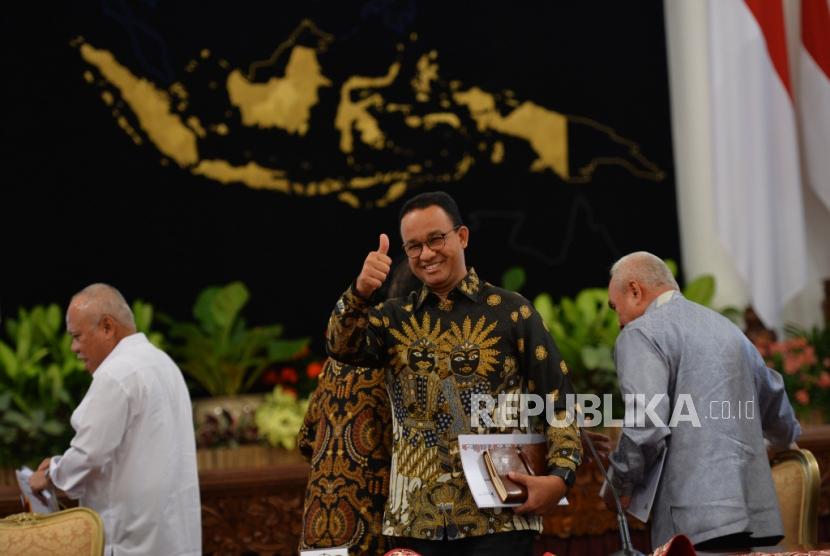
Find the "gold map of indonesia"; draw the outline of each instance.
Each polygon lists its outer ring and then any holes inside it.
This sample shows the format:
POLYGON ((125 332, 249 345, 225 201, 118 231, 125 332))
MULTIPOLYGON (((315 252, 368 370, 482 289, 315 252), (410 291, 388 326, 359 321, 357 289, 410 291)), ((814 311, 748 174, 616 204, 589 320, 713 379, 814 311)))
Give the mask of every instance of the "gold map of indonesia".
MULTIPOLYGON (((529 101, 518 102, 508 90, 505 103, 513 109, 503 116, 497 107, 497 96, 474 86, 464 89, 459 81, 449 81, 449 92, 437 93, 442 111, 417 115, 417 104, 431 100, 440 81, 436 50, 420 56, 415 75, 410 81, 416 103, 389 103, 380 92, 403 77, 400 62, 391 63, 384 76, 349 76, 340 87, 339 101, 333 125, 339 134, 339 150, 348 166, 356 169, 361 162, 354 159, 355 140, 372 150, 396 149, 395 142, 388 137, 374 114, 401 113, 408 128, 429 130, 442 125, 458 130, 463 126, 457 112, 463 111, 475 122, 480 138, 477 151, 465 152, 444 172, 430 171, 431 161, 409 162, 399 169, 349 177, 326 177, 305 183, 291 178, 285 169, 266 167, 255 161, 239 166, 221 158, 202 158, 198 142, 211 134, 226 136, 232 132, 224 121, 205 127, 197 116, 183 117, 189 93, 179 81, 164 91, 145 78, 137 77, 108 51, 96 48, 80 37, 72 42, 85 62, 99 71, 98 81, 89 70, 84 75, 88 83, 102 87, 101 99, 110 107, 118 125, 140 146, 144 136, 163 156, 189 172, 224 184, 240 183, 252 188, 268 189, 299 196, 337 195, 338 199, 354 207, 383 206, 403 195, 409 187, 422 184, 457 181, 467 173, 482 151, 487 151, 490 164, 502 164, 506 148, 496 133, 525 141, 537 157, 527 169, 532 172, 551 171, 566 183, 588 183, 600 165, 618 165, 639 178, 660 182, 666 174, 640 153, 639 145, 618 135, 614 130, 587 118, 564 115, 529 101), (610 156, 591 155, 575 172, 569 166, 568 126, 585 126, 602 135, 613 148, 610 156), (140 132, 115 105, 114 91, 130 109, 140 132), (372 188, 381 188, 381 193, 370 200, 363 199, 355 193, 372 188)), ((238 109, 243 126, 265 130, 278 129, 290 135, 305 136, 309 131, 312 108, 319 103, 319 88, 332 86, 332 81, 324 75, 317 56, 333 39, 306 19, 265 61, 252 63, 246 75, 240 69, 229 70, 224 81, 230 103, 238 109), (264 83, 253 82, 257 68, 272 66, 284 52, 289 52, 283 77, 271 77, 264 83), (307 30, 318 38, 318 49, 296 44, 298 36, 307 30)), ((192 71, 200 63, 193 59, 185 70, 192 71)), ((209 59, 210 51, 204 48, 199 57, 209 59)), ((221 60, 219 66, 228 70, 228 62, 221 60)))

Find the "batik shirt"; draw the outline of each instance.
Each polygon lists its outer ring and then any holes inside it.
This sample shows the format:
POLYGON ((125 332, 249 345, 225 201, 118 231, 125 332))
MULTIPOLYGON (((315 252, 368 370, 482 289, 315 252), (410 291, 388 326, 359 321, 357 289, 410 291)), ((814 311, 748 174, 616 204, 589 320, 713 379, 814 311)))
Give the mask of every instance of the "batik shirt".
MULTIPOLYGON (((384 516, 383 534, 426 539, 454 539, 517 530, 542 530, 540 516, 514 514, 511 509, 478 509, 465 479, 459 455, 457 435, 514 432, 514 427, 487 427, 483 418, 475 429, 471 427, 471 401, 476 393, 487 395, 534 393, 540 395, 560 413, 565 410, 565 396, 572 392, 566 367, 539 314, 524 297, 481 281, 473 270, 442 300, 425 286, 406 297, 393 299, 372 308, 352 287, 340 298, 330 318, 326 344, 331 355, 346 362, 387 368, 387 386, 392 403, 393 447, 389 497, 384 516)), ((555 427, 544 421, 538 424, 548 437, 548 467, 576 470, 582 458, 577 424, 555 427)))
POLYGON ((383 510, 388 495, 390 468, 392 428, 390 406, 385 386, 384 369, 353 367, 328 359, 310 401, 298 438, 300 452, 309 460, 310 467, 303 512, 303 527, 299 549, 304 550, 348 546, 351 554, 383 554, 387 551, 381 535, 383 510))

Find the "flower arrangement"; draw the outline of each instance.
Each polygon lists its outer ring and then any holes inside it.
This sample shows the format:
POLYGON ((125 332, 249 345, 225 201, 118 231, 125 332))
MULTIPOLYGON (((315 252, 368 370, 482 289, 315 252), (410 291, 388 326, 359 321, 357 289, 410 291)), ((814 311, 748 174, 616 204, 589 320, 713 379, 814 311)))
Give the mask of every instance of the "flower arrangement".
POLYGON ((760 340, 755 343, 768 365, 781 373, 792 404, 800 418, 817 417, 825 422, 830 422, 830 325, 823 329, 815 328, 809 331, 793 327, 786 328, 788 338, 783 341, 760 340))
POLYGON ((234 447, 266 442, 273 447, 281 447, 292 451, 296 445, 296 438, 303 421, 310 397, 317 384, 317 378, 322 371, 323 363, 306 348, 296 359, 283 365, 269 368, 262 374, 256 388, 256 392, 267 392, 263 401, 249 404, 244 402, 235 411, 225 407, 217 407, 200 422, 195 423, 198 448, 211 448, 234 447))
POLYGON ((273 389, 256 411, 255 423, 260 438, 266 440, 272 447, 281 447, 291 450, 296 447, 298 433, 302 424, 309 402, 310 397, 317 385, 319 376, 323 369, 323 361, 307 350, 296 360, 283 366, 268 369, 261 378, 262 383, 273 389))
POLYGON ((288 391, 279 385, 274 388, 273 392, 267 395, 264 402, 256 409, 255 421, 259 436, 265 439, 272 447, 282 447, 289 450, 295 449, 297 442, 297 436, 304 419, 309 402, 308 398, 298 399, 295 393, 288 391))
POLYGON ((296 359, 281 366, 274 366, 265 371, 259 382, 270 390, 277 386, 281 386, 283 391, 299 399, 307 399, 317 386, 317 380, 323 368, 324 361, 311 353, 307 350, 296 359))

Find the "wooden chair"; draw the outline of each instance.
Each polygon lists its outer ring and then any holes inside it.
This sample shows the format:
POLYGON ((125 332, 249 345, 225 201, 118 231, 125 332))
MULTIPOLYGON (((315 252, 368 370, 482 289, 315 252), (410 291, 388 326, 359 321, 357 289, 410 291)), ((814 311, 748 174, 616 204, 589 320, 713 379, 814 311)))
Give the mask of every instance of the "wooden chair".
POLYGON ((7 556, 102 556, 104 549, 104 529, 102 520, 96 512, 88 508, 77 507, 48 514, 25 513, 12 515, 0 520, 0 554, 7 556))
POLYGON ((784 529, 785 537, 781 542, 781 546, 796 545, 815 545, 817 541, 818 504, 821 478, 817 461, 811 452, 805 449, 785 451, 778 453, 770 463, 784 529))

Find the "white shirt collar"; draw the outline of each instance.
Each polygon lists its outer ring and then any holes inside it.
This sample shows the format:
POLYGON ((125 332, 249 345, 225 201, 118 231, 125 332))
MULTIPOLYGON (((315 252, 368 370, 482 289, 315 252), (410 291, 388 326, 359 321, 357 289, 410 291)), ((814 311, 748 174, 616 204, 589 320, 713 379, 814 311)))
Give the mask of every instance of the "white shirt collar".
POLYGON ((659 307, 671 300, 676 292, 676 290, 669 290, 664 292, 657 297, 656 302, 656 307, 659 307))

